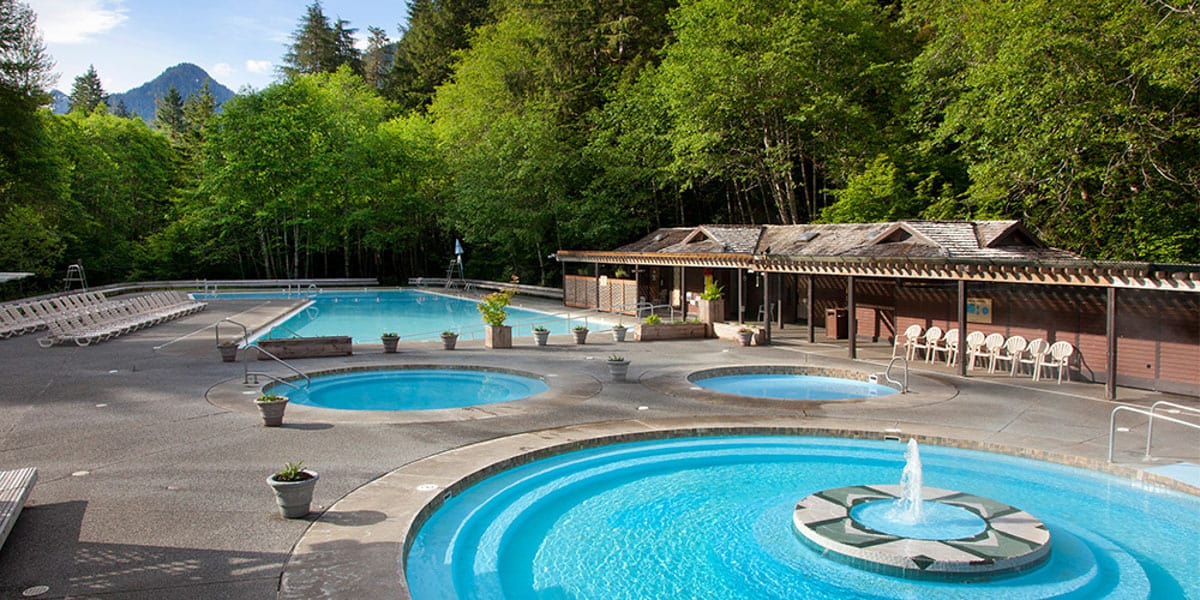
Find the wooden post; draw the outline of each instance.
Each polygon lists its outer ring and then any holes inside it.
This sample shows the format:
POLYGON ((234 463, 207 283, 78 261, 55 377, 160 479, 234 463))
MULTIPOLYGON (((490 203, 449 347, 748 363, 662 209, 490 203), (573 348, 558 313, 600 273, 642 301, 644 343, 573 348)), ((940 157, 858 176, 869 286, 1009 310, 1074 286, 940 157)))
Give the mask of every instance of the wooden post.
POLYGON ((600 301, 600 263, 595 263, 594 268, 594 277, 596 293, 595 294, 595 308, 598 312, 601 306, 600 301))
POLYGON ((771 342, 770 295, 770 273, 762 272, 763 284, 763 296, 764 338, 768 346, 771 342))
POLYGON ((738 321, 739 325, 744 323, 744 278, 743 269, 737 269, 738 287, 738 321))
POLYGON ((815 320, 814 313, 814 284, 815 278, 810 273, 807 277, 807 321, 808 325, 807 332, 807 340, 810 344, 815 343, 814 320, 815 320))
POLYGON ((1106 357, 1105 361, 1107 374, 1105 389, 1105 400, 1116 400, 1117 355, 1118 350, 1117 337, 1117 288, 1110 286, 1107 290, 1106 315, 1106 357))
POLYGON ((857 359, 857 348, 856 339, 857 335, 856 308, 854 292, 854 276, 847 276, 847 322, 848 337, 849 359, 857 359))
POLYGON ((957 310, 958 332, 958 359, 957 370, 959 375, 965 377, 967 373, 966 348, 967 325, 966 318, 967 301, 966 288, 967 284, 966 280, 961 279, 957 281, 957 310))

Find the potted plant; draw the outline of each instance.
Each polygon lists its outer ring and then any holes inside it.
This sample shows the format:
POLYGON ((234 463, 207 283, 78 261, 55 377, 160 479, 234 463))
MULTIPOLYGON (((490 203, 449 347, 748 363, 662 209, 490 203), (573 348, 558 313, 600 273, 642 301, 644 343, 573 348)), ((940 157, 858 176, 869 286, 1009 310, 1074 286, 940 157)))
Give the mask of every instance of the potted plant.
POLYGON ((398 343, 400 336, 394 332, 386 332, 381 335, 381 340, 383 344, 385 353, 396 353, 398 343))
POLYGON ((708 324, 718 321, 724 321, 724 313, 723 288, 714 280, 710 279, 706 282, 704 291, 700 294, 698 306, 699 310, 699 321, 708 324))
POLYGON ((653 326, 661 324, 662 321, 661 317, 655 314, 648 314, 644 319, 644 324, 653 326))
POLYGON ((264 422, 264 426, 269 427, 277 427, 281 426, 285 410, 288 403, 288 398, 284 396, 269 394, 258 396, 255 401, 264 422))
POLYGON ((737 335, 738 342, 743 346, 750 346, 753 340, 755 334, 754 330, 746 327, 738 328, 737 335))
POLYGON ((218 348, 223 362, 235 362, 237 354, 238 346, 236 342, 228 341, 223 341, 218 344, 218 348))
POLYGON ((512 348, 512 338, 511 327, 503 324, 508 315, 505 309, 510 303, 513 294, 513 290, 504 290, 489 294, 484 297, 478 308, 486 325, 485 332, 485 346, 489 348, 512 348))
POLYGON ((533 328, 533 332, 537 346, 546 346, 548 342, 548 337, 550 333, 549 329, 543 326, 535 326, 533 328))
POLYGON ((275 492, 277 504, 281 514, 285 518, 298 518, 303 517, 309 513, 313 493, 319 474, 315 471, 303 468, 303 462, 288 463, 281 469, 267 478, 267 483, 275 492))
POLYGON ((446 350, 455 350, 456 342, 459 336, 456 332, 447 330, 441 333, 441 339, 443 343, 443 348, 446 350))
POLYGON ((624 342, 627 332, 627 327, 620 323, 616 324, 618 325, 613 326, 612 331, 613 338, 615 342, 624 342))
POLYGON ((583 325, 573 327, 573 332, 575 339, 576 344, 581 345, 586 343, 587 335, 589 331, 587 327, 583 325))
POLYGON ((621 355, 610 355, 607 362, 612 379, 616 382, 625 382, 630 362, 621 355))

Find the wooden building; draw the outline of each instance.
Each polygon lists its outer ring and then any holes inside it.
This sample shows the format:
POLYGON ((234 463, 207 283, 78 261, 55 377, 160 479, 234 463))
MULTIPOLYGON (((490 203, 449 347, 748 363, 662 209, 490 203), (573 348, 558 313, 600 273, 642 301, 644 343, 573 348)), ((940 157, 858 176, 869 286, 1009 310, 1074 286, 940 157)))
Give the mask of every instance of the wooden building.
POLYGON ((1200 265, 1092 261, 1044 244, 1018 221, 908 221, 869 224, 721 225, 661 229, 631 244, 609 251, 558 251, 557 257, 564 265, 564 301, 566 305, 632 314, 640 306, 669 306, 690 315, 708 276, 726 288, 726 321, 764 323, 769 341, 771 323, 806 323, 810 342, 815 339, 814 326, 825 326, 829 338, 847 338, 849 356, 855 357, 859 340, 891 341, 910 324, 959 329, 961 348, 969 331, 1068 341, 1077 349, 1072 368, 1073 379, 1106 383, 1108 397, 1114 397, 1117 385, 1200 396, 1200 265))

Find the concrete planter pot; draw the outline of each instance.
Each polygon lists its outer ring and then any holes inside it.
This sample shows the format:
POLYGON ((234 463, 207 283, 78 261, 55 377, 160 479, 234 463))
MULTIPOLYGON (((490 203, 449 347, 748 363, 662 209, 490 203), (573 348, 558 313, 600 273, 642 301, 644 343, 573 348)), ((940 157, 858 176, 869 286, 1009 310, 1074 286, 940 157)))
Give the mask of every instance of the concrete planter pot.
POLYGON ((589 332, 589 329, 574 329, 573 333, 575 340, 576 345, 582 345, 586 343, 586 339, 589 332))
POLYGON ((256 400, 255 403, 259 410, 261 416, 266 427, 277 427, 281 426, 288 401, 287 399, 272 401, 262 401, 256 400))
POLYGON ((442 335, 441 338, 443 345, 443 350, 453 350, 455 349, 458 336, 457 334, 452 334, 450 335, 442 335))
POLYGON ((274 491, 281 516, 285 518, 300 518, 306 516, 310 511, 310 507, 314 490, 319 477, 318 472, 305 469, 303 472, 309 475, 308 479, 297 481, 277 481, 274 474, 267 478, 267 483, 274 491))
POLYGON ((223 362, 235 362, 236 360, 238 348, 236 344, 222 344, 217 346, 223 362))
POLYGON ((611 377, 614 382, 622 382, 626 381, 630 362, 629 360, 623 360, 619 361, 609 360, 607 363, 611 377))
POLYGON ((627 334, 628 328, 619 325, 612 328, 612 332, 613 338, 615 342, 624 342, 627 334))
POLYGON ((548 343, 548 338, 550 334, 549 330, 545 330, 541 331, 535 329, 533 332, 535 340, 537 346, 546 346, 548 343))
POLYGON ((739 330, 737 333, 737 337, 738 341, 741 346, 750 346, 753 341, 755 336, 755 332, 751 330, 739 330))
POLYGON ((502 325, 498 326, 485 326, 485 347, 495 349, 510 349, 513 347, 512 338, 512 331, 510 326, 502 325))
POLYGON ((383 344, 385 353, 396 353, 399 339, 399 336, 381 336, 381 340, 383 344))

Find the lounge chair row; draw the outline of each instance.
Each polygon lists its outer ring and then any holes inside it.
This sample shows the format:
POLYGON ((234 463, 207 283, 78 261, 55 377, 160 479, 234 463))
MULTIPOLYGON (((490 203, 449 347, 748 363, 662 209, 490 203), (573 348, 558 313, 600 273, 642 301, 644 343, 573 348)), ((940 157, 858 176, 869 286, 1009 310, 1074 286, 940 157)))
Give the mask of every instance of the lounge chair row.
POLYGON ((5 338, 35 332, 46 328, 48 321, 62 316, 104 304, 108 301, 101 292, 85 292, 49 299, 0 305, 0 336, 5 338))
MULTIPOLYGON (((1016 376, 1028 364, 1033 381, 1039 381, 1045 369, 1056 370, 1058 381, 1061 385, 1065 370, 1069 380, 1069 364, 1075 348, 1069 343, 1064 341, 1050 343, 1040 338, 1027 341, 1023 336, 1015 335, 1007 338, 999 333, 986 334, 979 331, 972 331, 966 336, 968 368, 973 370, 981 361, 986 362, 990 373, 995 373, 998 366, 1007 363, 1010 376, 1016 376)), ((908 327, 902 336, 897 336, 893 351, 893 358, 903 349, 907 360, 914 361, 919 352, 927 363, 944 360, 947 366, 954 366, 959 358, 958 338, 959 330, 954 327, 943 332, 937 325, 923 331, 922 326, 914 324, 908 327)))
POLYGON ((63 314, 46 322, 49 334, 38 339, 39 346, 46 347, 73 342, 80 346, 86 346, 203 310, 208 304, 189 299, 180 292, 156 292, 119 301, 111 301, 73 312, 63 314))

